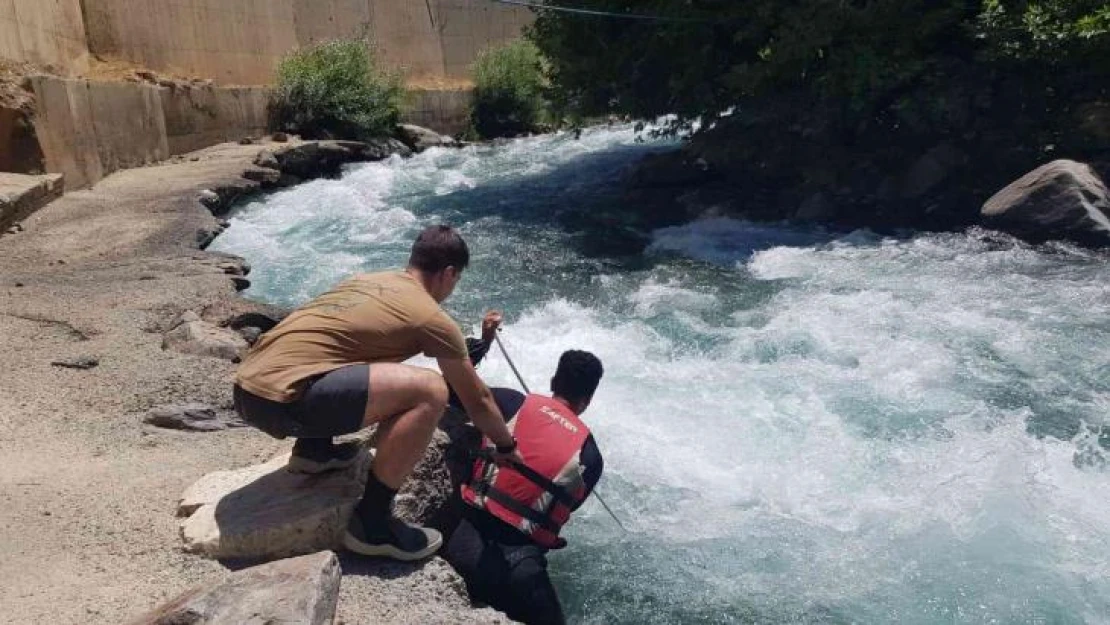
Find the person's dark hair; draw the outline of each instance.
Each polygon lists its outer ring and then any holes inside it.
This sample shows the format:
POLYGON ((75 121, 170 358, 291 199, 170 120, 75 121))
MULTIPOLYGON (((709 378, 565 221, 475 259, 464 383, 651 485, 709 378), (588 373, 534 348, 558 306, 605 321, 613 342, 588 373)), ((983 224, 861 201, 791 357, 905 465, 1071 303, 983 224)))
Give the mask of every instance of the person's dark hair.
POLYGON ((572 402, 577 402, 591 399, 596 390, 603 375, 603 369, 601 361, 593 354, 585 351, 575 350, 568 350, 561 355, 555 375, 551 380, 551 389, 552 393, 572 402))
POLYGON ((412 247, 408 266, 433 274, 452 266, 461 271, 468 266, 470 257, 468 248, 465 242, 456 230, 446 225, 436 225, 424 229, 417 238, 412 247))

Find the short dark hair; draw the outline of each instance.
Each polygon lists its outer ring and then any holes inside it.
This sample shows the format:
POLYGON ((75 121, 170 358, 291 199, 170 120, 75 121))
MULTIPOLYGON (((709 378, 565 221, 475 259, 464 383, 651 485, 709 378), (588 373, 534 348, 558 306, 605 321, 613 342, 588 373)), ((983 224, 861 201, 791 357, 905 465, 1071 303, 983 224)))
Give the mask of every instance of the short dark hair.
POLYGON ((470 257, 468 247, 459 233, 453 228, 447 225, 435 225, 425 229, 419 234, 412 247, 408 266, 430 273, 438 273, 449 267, 455 267, 461 271, 468 266, 470 257))
POLYGON ((555 375, 551 380, 551 390, 553 394, 572 402, 586 401, 592 398, 598 386, 603 375, 603 369, 601 361, 593 354, 585 351, 575 350, 568 350, 561 355, 555 375))

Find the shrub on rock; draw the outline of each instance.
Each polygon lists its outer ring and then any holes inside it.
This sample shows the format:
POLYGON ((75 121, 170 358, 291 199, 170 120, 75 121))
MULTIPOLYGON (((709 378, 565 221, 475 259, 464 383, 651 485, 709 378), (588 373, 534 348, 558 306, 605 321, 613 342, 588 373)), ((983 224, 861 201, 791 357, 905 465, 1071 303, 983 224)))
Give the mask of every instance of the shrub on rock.
POLYGON ((480 53, 473 67, 475 91, 471 120, 475 133, 484 138, 507 137, 522 135, 537 130, 544 108, 543 92, 545 87, 541 57, 538 49, 529 42, 521 40, 499 47, 489 48, 480 53))
POLYGON ((278 69, 270 106, 271 126, 274 130, 300 135, 309 139, 339 138, 361 140, 390 135, 398 123, 404 91, 401 75, 381 69, 375 59, 370 45, 365 40, 351 39, 324 42, 293 52, 282 61, 278 69))

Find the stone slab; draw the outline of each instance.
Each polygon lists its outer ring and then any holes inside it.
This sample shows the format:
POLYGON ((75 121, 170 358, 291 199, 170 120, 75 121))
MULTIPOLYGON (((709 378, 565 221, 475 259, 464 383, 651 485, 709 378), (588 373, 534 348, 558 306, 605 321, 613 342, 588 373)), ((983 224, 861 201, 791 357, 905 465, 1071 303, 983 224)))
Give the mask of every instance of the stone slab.
POLYGON ((219 471, 205 476, 184 492, 178 505, 178 516, 188 516, 181 523, 180 529, 185 551, 218 559, 229 558, 272 559, 338 548, 349 516, 363 491, 371 457, 367 451, 347 470, 315 475, 298 474, 287 471, 288 453, 266 463, 232 471, 219 471))
POLYGON ((326 625, 333 622, 340 590, 341 572, 339 561, 333 552, 323 552, 279 561, 234 572, 222 581, 193 589, 134 621, 130 625, 260 625, 279 624, 290 625, 326 625))
POLYGON ((2 233, 15 223, 29 216, 61 195, 64 190, 64 179, 62 175, 56 174, 42 175, 38 176, 6 173, 0 173, 0 233, 2 233))

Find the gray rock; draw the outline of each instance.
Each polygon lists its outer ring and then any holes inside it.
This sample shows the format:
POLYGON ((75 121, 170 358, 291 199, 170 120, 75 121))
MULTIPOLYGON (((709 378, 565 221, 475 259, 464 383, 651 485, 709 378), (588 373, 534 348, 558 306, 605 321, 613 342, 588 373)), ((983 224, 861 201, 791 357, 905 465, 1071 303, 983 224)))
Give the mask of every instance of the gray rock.
POLYGON ((222 204, 222 200, 220 195, 214 191, 206 189, 199 192, 198 195, 198 199, 202 205, 212 211, 218 210, 222 204))
POLYGON ((325 551, 319 553, 270 563, 234 572, 224 580, 193 589, 134 621, 130 625, 263 625, 270 624, 329 625, 333 622, 338 600, 342 573, 335 553, 325 551))
POLYGON ((263 150, 253 161, 255 165, 261 168, 276 170, 280 170, 280 164, 274 155, 270 150, 263 150))
POLYGON ((283 132, 276 132, 271 135, 271 139, 273 142, 284 143, 289 141, 289 138, 287 134, 283 132))
POLYGON ((216 409, 210 406, 202 404, 187 404, 183 405, 169 405, 156 407, 149 410, 143 420, 147 424, 164 428, 180 430, 207 432, 224 430, 231 426, 243 424, 222 419, 216 409))
POLYGON ((318 475, 305 475, 287 472, 288 454, 281 455, 266 463, 237 470, 215 472, 205 476, 186 490, 179 501, 178 516, 187 516, 180 527, 185 551, 213 558, 253 558, 272 559, 338 548, 350 514, 362 494, 371 456, 365 452, 351 468, 318 475))
POLYGON ((264 187, 277 185, 281 179, 281 173, 274 169, 258 167, 245 170, 242 175, 246 179, 261 183, 264 187))
POLYGON ((1110 193, 1106 184, 1089 165, 1069 160, 1057 160, 1038 168, 1001 190, 984 204, 981 212, 985 225, 1004 231, 1031 242, 1039 242, 1056 239, 1067 239, 1090 245, 1110 245, 1110 193))
POLYGON ((433 147, 452 147, 457 145, 457 142, 451 137, 440 134, 430 129, 415 125, 409 124, 403 124, 398 127, 398 133, 400 140, 413 150, 419 153, 433 147))
POLYGON ((50 365, 65 368, 83 370, 88 370, 96 367, 100 364, 98 358, 87 356, 81 357, 52 361, 50 365))
POLYGON ((238 328, 237 332, 247 341, 247 343, 253 346, 260 337, 263 332, 260 328, 252 326, 247 326, 238 328))
POLYGON ((164 335, 162 345, 163 349, 171 349, 183 353, 218 358, 236 362, 248 347, 246 341, 234 331, 228 330, 200 320, 182 322, 164 335))
POLYGON ((956 168, 966 163, 967 156, 948 143, 942 143, 932 149, 920 158, 907 173, 903 181, 901 196, 907 199, 920 197, 933 190, 950 177, 954 172, 956 168))

